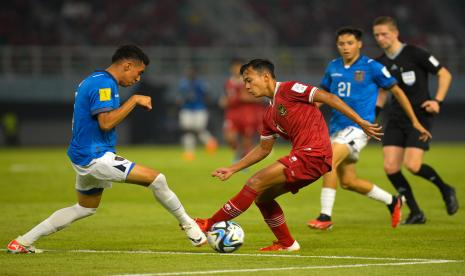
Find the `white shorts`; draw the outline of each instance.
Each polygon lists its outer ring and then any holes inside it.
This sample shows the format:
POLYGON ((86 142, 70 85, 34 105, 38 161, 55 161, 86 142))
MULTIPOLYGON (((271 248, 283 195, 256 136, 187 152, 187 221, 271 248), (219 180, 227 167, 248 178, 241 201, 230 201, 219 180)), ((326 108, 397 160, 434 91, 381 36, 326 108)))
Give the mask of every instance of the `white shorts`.
POLYGON ((192 110, 184 109, 180 111, 179 117, 179 121, 181 129, 186 130, 199 131, 203 130, 207 128, 208 118, 208 114, 207 110, 192 110))
POLYGON ((331 142, 333 143, 344 144, 348 146, 350 152, 349 159, 354 162, 358 161, 360 152, 367 144, 368 140, 368 136, 364 132, 362 129, 352 126, 350 126, 336 133, 331 136, 331 142))
POLYGON ((113 182, 124 182, 135 164, 132 162, 122 157, 116 155, 112 152, 107 152, 99 158, 94 159, 86 166, 82 166, 71 163, 76 173, 76 182, 75 186, 78 191, 85 193, 88 191, 95 189, 111 188, 113 182))

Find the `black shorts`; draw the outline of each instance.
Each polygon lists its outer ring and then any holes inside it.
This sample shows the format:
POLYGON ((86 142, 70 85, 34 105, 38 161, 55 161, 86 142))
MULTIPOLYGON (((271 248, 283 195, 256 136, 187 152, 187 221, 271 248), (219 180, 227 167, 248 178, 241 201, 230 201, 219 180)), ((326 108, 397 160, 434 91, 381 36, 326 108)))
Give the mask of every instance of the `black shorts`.
MULTIPOLYGON (((414 128, 412 124, 405 114, 400 115, 395 113, 388 115, 388 120, 385 126, 384 131, 384 135, 382 139, 383 146, 397 146, 405 148, 410 147, 420 148, 426 151, 429 149, 429 145, 430 139, 425 142, 419 140, 420 132, 414 128)), ((433 115, 424 111, 416 112, 417 117, 420 122, 427 130, 431 132, 433 120, 433 115)))

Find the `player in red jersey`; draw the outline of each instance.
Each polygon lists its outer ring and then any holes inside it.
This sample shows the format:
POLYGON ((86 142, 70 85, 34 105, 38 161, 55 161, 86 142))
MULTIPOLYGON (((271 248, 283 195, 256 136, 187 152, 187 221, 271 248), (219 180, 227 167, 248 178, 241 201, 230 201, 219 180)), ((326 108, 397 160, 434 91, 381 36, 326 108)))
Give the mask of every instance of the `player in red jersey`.
POLYGON ((235 160, 238 160, 247 154, 253 148, 254 140, 258 135, 262 125, 262 119, 265 108, 263 101, 247 93, 240 71, 243 61, 239 59, 233 59, 230 65, 230 76, 224 85, 225 94, 220 100, 220 106, 225 109, 223 131, 225 140, 230 147, 235 151, 235 160))
POLYGON ((220 208, 213 216, 207 219, 195 219, 203 232, 208 231, 213 224, 220 221, 226 221, 236 217, 248 209, 254 201, 261 212, 266 222, 277 239, 272 245, 259 249, 263 251, 295 251, 300 249, 298 242, 292 237, 286 224, 283 212, 275 198, 288 192, 297 193, 299 189, 304 187, 315 181, 331 169, 332 159, 331 145, 328 130, 322 114, 314 102, 320 102, 338 110, 359 125, 367 135, 379 140, 381 128, 364 120, 336 96, 311 85, 293 81, 277 83, 274 73, 274 65, 267 60, 255 59, 242 66, 240 71, 248 92, 257 98, 264 97, 271 99, 270 106, 266 109, 263 119, 264 126, 262 131, 260 144, 253 149, 243 158, 231 166, 219 168, 212 172, 212 176, 224 181, 231 177, 234 173, 250 166, 265 158, 271 151, 278 135, 290 140, 292 149, 290 153, 272 164, 260 170, 248 179, 241 191, 220 208))

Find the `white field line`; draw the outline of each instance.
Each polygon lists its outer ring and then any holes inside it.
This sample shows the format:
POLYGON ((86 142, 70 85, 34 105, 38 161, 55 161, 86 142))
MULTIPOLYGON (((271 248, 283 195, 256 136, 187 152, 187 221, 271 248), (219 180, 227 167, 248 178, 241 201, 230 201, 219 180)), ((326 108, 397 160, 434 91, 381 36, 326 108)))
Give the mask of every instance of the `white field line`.
MULTIPOLYGON (((74 250, 58 250, 44 249, 45 252, 83 253, 112 254, 143 254, 166 255, 192 255, 203 256, 207 255, 220 257, 220 256, 251 257, 263 257, 268 258, 272 257, 277 258, 301 258, 324 259, 343 259, 366 260, 393 261, 400 261, 398 262, 384 263, 362 264, 335 265, 323 266, 282 267, 274 268, 256 268, 246 269, 216 270, 192 271, 177 272, 138 274, 118 274, 127 276, 172 275, 212 274, 225 273, 240 273, 251 272, 274 271, 322 269, 347 268, 351 268, 375 266, 401 266, 408 265, 431 264, 452 263, 463 262, 463 260, 449 260, 435 259, 413 258, 400 258, 380 257, 346 256, 316 256, 310 255, 278 254, 267 254, 233 253, 225 254, 202 252, 186 252, 164 251, 137 250, 133 251, 129 250, 92 250, 88 249, 74 250)), ((0 251, 6 251, 4 248, 0 251)))
POLYGON ((336 265, 326 266, 313 266, 291 267, 265 268, 238 269, 224 270, 213 270, 195 271, 175 272, 161 273, 127 274, 119 274, 114 276, 151 276, 174 275, 197 275, 208 274, 231 273, 261 272, 268 271, 284 271, 299 270, 322 269, 354 268, 376 266, 402 266, 407 265, 430 264, 448 263, 455 262, 461 262, 463 261, 449 260, 432 260, 430 261, 407 262, 389 263, 361 264, 336 265))
POLYGON ((425 261, 444 262, 461 262, 464 260, 451 260, 435 259, 413 258, 402 258, 380 257, 346 256, 320 256, 308 255, 286 254, 262 254, 240 253, 230 253, 226 254, 203 252, 187 252, 165 251, 136 250, 133 251, 129 250, 90 250, 86 249, 78 250, 50 250, 44 249, 44 251, 72 252, 77 253, 112 253, 121 254, 145 254, 168 255, 192 255, 203 256, 207 255, 214 256, 224 256, 226 257, 231 256, 242 257, 240 256, 249 257, 263 257, 270 258, 268 257, 283 258, 302 258, 325 259, 347 259, 370 260, 400 261, 417 261, 421 262, 425 261))
MULTIPOLYGON (((95 250, 89 249, 67 250, 45 249, 37 249, 41 252, 54 252, 77 253, 116 254, 143 254, 166 255, 181 255, 208 256, 227 257, 231 256, 240 257, 263 257, 267 258, 271 257, 278 258, 301 258, 324 259, 347 259, 370 260, 398 261, 425 262, 463 262, 463 260, 430 259, 420 258, 403 258, 381 257, 348 256, 325 256, 311 255, 285 254, 267 254, 239 253, 231 253, 223 254, 212 252, 188 252, 166 251, 137 250, 95 250)), ((0 251, 6 251, 6 249, 0 249, 0 251)))

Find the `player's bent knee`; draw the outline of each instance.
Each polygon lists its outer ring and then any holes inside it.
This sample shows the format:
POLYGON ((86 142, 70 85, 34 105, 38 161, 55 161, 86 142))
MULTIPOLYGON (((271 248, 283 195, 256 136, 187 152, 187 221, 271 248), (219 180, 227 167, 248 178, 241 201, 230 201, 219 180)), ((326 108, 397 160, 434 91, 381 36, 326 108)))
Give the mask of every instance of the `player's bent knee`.
POLYGON ((414 174, 418 172, 420 170, 421 164, 422 163, 405 163, 404 165, 406 169, 410 172, 414 174))
POLYGON ((340 186, 342 186, 340 187, 346 190, 350 189, 350 184, 346 182, 341 182, 340 186))
POLYGON ((75 207, 75 210, 78 215, 79 218, 82 218, 90 216, 95 214, 97 209, 98 208, 87 208, 82 206, 77 203, 74 207, 75 207))
POLYGON ((253 176, 249 178, 246 183, 247 186, 258 192, 261 190, 262 179, 259 177, 253 176))
POLYGON ((156 190, 163 190, 168 188, 168 186, 166 178, 163 173, 159 173, 155 178, 153 181, 150 186, 154 188, 156 190))
POLYGON ((342 180, 340 183, 340 185, 343 189, 348 190, 352 190, 354 185, 354 182, 350 180, 342 180))
POLYGON ((392 163, 388 163, 384 164, 384 171, 388 174, 392 174, 397 172, 400 171, 400 166, 397 165, 392 163))

